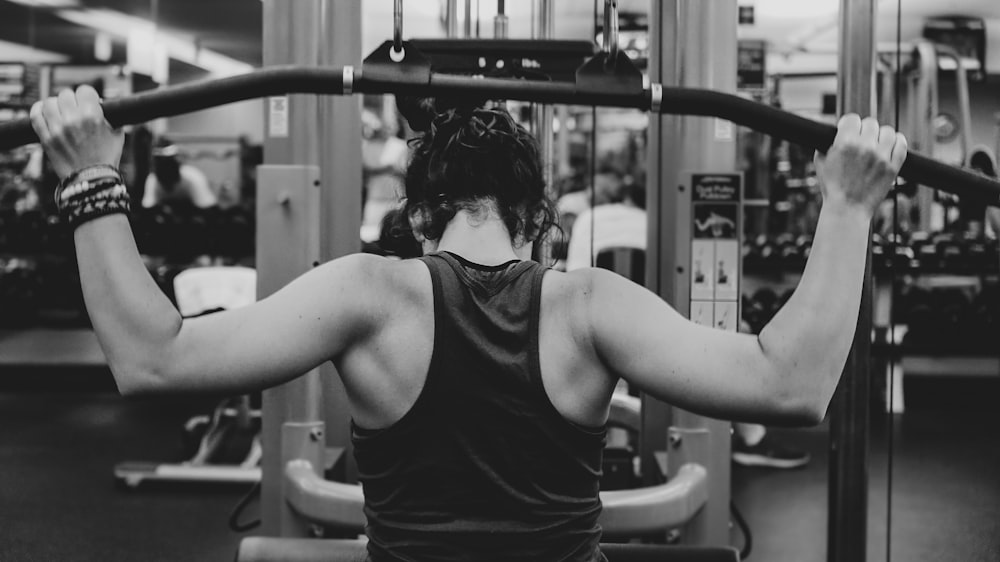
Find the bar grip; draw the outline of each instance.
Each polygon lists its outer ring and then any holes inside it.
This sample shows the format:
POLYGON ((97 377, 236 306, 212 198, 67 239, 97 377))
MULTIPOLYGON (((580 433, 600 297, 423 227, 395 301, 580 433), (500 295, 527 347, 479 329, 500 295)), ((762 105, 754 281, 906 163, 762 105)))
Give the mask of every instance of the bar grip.
MULTIPOLYGON (((158 118, 180 115, 240 101, 291 93, 305 93, 342 95, 344 82, 342 68, 320 68, 292 65, 271 67, 241 75, 174 86, 149 91, 122 98, 105 101, 103 105, 106 119, 115 127, 142 123, 158 118)), ((0 123, 0 150, 5 150, 39 141, 28 119, 24 118, 0 123)))
MULTIPOLYGON (((116 126, 141 123, 157 118, 177 115, 244 100, 290 93, 344 95, 344 68, 323 68, 296 66, 275 66, 242 75, 165 88, 105 102, 104 109, 109 122, 116 126)), ((433 73, 426 84, 382 74, 367 79, 362 71, 356 71, 353 92, 425 96, 473 96, 485 99, 496 98, 551 103, 630 107, 649 111, 651 98, 649 90, 631 93, 612 91, 601 93, 578 91, 574 83, 535 82, 497 78, 476 78, 433 73)), ((712 90, 663 87, 660 113, 723 118, 737 124, 816 150, 825 151, 832 143, 836 133, 835 127, 733 95, 712 90)), ((1000 182, 941 162, 911 151, 899 174, 908 180, 1000 208, 1000 182)), ((0 151, 38 141, 27 118, 0 123, 0 151)))

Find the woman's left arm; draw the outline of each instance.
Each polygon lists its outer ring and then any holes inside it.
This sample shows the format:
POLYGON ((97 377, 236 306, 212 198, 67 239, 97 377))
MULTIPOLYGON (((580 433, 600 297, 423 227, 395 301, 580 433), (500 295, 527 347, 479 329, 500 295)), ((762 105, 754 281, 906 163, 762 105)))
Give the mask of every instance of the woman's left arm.
MULTIPOLYGON (((367 294, 374 290, 378 257, 349 256, 312 270, 266 300, 244 308, 184 321, 167 297, 160 291, 142 261, 125 214, 94 215, 77 227, 74 234, 82 288, 90 317, 122 394, 159 390, 203 390, 234 392, 273 385, 292 379, 336 355, 375 321, 367 310, 367 294)), ((86 167, 118 165, 124 137, 106 122, 97 92, 85 85, 74 92, 67 90, 32 107, 32 123, 61 180, 86 167)))

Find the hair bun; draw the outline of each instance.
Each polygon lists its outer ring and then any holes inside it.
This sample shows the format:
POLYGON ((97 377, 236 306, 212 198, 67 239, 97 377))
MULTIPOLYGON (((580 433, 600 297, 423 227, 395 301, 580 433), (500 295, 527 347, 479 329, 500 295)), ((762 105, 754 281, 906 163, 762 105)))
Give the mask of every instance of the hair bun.
POLYGON ((429 130, 433 121, 439 117, 448 114, 467 118, 477 109, 481 108, 486 101, 477 99, 397 97, 396 102, 399 113, 405 118, 411 129, 417 132, 424 132, 429 130))
POLYGON ((403 97, 397 96, 396 101, 397 109, 401 115, 405 118, 410 127, 417 132, 423 132, 429 130, 431 122, 437 113, 434 106, 434 98, 403 97))

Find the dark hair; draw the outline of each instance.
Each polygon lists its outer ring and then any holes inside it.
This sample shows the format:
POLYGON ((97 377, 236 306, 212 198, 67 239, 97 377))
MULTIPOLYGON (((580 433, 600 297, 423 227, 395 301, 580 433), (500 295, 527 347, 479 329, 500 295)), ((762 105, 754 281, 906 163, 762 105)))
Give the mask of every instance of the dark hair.
POLYGON ((969 167, 970 167, 989 177, 996 177, 997 173, 994 167, 994 161, 992 156, 986 149, 978 149, 973 150, 969 158, 969 167))
POLYGON ((399 257, 405 259, 418 257, 422 255, 421 245, 417 242, 409 228, 403 211, 399 209, 392 209, 386 213, 380 224, 380 237, 377 243, 378 248, 382 251, 382 255, 399 257))
POLYGON ((474 103, 455 104, 425 99, 411 100, 399 103, 401 112, 419 135, 410 141, 414 150, 405 176, 406 199, 403 211, 406 218, 417 212, 424 219, 419 233, 429 240, 439 239, 448 223, 461 210, 481 212, 484 204, 493 205, 503 221, 512 240, 534 241, 543 238, 556 223, 555 207, 547 195, 542 161, 537 141, 502 107, 484 107, 474 103))

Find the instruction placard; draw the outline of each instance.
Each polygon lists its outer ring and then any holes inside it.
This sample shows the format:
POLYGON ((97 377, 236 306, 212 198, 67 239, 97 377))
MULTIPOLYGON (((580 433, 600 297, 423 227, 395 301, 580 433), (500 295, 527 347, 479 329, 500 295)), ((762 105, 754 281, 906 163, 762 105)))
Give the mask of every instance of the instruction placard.
POLYGON ((740 290, 743 178, 740 173, 692 173, 691 177, 692 221, 690 282, 691 319, 700 323, 731 331, 738 331, 740 290))
POLYGON ((289 136, 289 100, 287 96, 275 96, 269 98, 269 109, 268 130, 270 138, 285 138, 289 136))
POLYGON ((761 40, 740 39, 738 43, 737 68, 737 89, 747 91, 761 91, 766 90, 766 42, 761 40))

